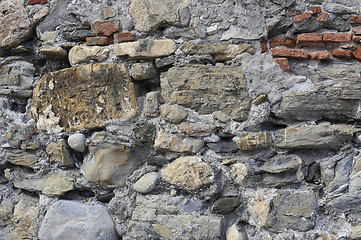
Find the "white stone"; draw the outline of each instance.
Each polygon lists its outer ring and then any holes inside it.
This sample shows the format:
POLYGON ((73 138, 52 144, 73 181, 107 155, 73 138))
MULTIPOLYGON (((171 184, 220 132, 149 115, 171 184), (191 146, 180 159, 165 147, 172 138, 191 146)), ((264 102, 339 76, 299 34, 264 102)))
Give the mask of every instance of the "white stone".
POLYGON ((68 145, 74 150, 80 152, 84 152, 85 150, 85 136, 83 134, 77 133, 78 134, 74 134, 70 136, 69 135, 68 141, 68 145))
POLYGON ((213 35, 217 33, 218 31, 218 26, 217 24, 212 26, 211 26, 206 29, 207 36, 208 35, 213 35))
POLYGON ((227 229, 226 234, 226 239, 229 240, 243 240, 243 238, 239 231, 238 230, 236 224, 233 224, 232 226, 227 229))

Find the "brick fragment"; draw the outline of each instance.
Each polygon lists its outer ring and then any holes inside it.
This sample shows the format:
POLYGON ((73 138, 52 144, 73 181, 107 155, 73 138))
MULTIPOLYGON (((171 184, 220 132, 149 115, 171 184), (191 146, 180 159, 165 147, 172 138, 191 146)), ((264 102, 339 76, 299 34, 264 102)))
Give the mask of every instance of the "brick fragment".
POLYGON ((261 42, 261 53, 268 52, 268 49, 267 44, 268 40, 267 39, 265 40, 261 40, 260 44, 261 42))
POLYGON ((346 43, 351 41, 352 35, 347 33, 324 33, 323 36, 323 41, 327 43, 327 42, 342 43, 346 43))
POLYGON ((110 36, 114 33, 120 29, 119 20, 107 20, 103 21, 98 21, 94 23, 91 25, 91 29, 92 33, 94 33, 98 35, 110 36))
POLYGON ((270 42, 270 47, 275 47, 284 46, 290 48, 294 48, 296 45, 296 40, 292 38, 275 38, 277 39, 272 39, 271 44, 270 42))
POLYGON ((350 24, 361 24, 361 16, 357 15, 353 15, 355 16, 351 16, 350 19, 350 24))
POLYGON ((86 45, 89 46, 104 46, 109 44, 110 40, 110 38, 108 37, 87 37, 86 40, 86 45))
POLYGON ((321 12, 322 11, 320 6, 311 6, 307 8, 314 14, 317 14, 321 12))
POLYGON ((358 45, 356 49, 352 54, 355 58, 356 60, 361 61, 361 47, 359 44, 359 47, 358 45))
POLYGON ((357 35, 361 35, 361 26, 356 26, 358 27, 355 27, 351 30, 357 35))
POLYGON ((306 13, 303 13, 299 15, 294 16, 293 19, 294 22, 300 22, 306 19, 311 17, 311 14, 308 12, 304 12, 306 13))
POLYGON ((275 58, 274 61, 275 63, 279 64, 280 68, 284 71, 288 71, 290 70, 290 66, 287 58, 275 58))
POLYGON ((273 48, 272 51, 272 56, 275 57, 283 57, 299 59, 308 59, 308 53, 306 50, 296 49, 277 48, 276 48, 273 48))
POLYGON ((47 0, 29 0, 27 4, 27 5, 42 4, 46 4, 47 2, 47 0))
POLYGON ((309 54, 311 60, 321 60, 328 59, 330 55, 330 54, 326 49, 325 51, 321 51, 311 52, 309 54))
POLYGON ((354 42, 360 43, 361 39, 361 36, 353 36, 352 39, 354 42))
POLYGON ((335 58, 350 58, 351 56, 351 52, 350 50, 346 50, 342 49, 343 50, 333 50, 332 52, 332 56, 335 58))
POLYGON ((344 49, 351 49, 356 47, 356 45, 354 44, 349 44, 345 45, 342 45, 341 48, 344 49))
POLYGON ((111 18, 115 16, 115 14, 110 7, 107 7, 103 9, 103 15, 105 19, 111 18))
POLYGON ((320 13, 318 16, 318 20, 317 18, 318 21, 327 22, 328 18, 328 14, 326 13, 320 13))
POLYGON ((296 44, 314 43, 323 43, 322 35, 317 33, 303 33, 305 34, 301 34, 297 35, 297 40, 296 44))
POLYGON ((114 42, 117 43, 122 42, 126 42, 135 41, 135 35, 133 33, 125 32, 123 33, 116 33, 112 36, 114 37, 114 42))
POLYGON ((292 17, 293 17, 300 14, 300 13, 296 11, 293 9, 291 9, 290 12, 292 17))

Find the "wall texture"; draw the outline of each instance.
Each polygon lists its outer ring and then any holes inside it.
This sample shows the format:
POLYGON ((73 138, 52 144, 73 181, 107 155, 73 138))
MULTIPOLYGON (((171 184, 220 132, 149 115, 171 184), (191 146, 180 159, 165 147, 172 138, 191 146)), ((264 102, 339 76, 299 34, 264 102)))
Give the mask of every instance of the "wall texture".
POLYGON ((148 239, 187 240, 271 240, 300 239, 314 240, 361 239, 361 101, 361 0, 81 0, 1 0, 0 8, 0 239, 51 239, 144 240, 148 239))

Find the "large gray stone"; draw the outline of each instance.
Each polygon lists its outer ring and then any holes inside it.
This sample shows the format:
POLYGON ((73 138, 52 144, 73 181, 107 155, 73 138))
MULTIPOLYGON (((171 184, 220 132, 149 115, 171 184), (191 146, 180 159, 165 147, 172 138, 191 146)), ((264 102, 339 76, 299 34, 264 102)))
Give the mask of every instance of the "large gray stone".
POLYGON ((98 240, 118 240, 118 236, 115 230, 113 221, 105 206, 98 204, 91 205, 79 203, 80 202, 60 200, 52 205, 48 210, 45 216, 39 231, 39 240, 48 240, 50 239, 55 240, 72 239, 87 240, 91 239, 98 240))

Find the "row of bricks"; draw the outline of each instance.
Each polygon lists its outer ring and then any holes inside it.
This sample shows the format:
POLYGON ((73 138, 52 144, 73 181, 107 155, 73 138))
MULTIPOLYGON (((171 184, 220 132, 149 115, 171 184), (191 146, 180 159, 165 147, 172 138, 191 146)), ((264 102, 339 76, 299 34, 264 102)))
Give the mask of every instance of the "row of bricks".
MULTIPOLYGON (((100 37, 87 37, 86 40, 86 45, 91 46, 104 46, 108 45, 111 41, 112 40, 111 37, 106 37, 102 36, 100 37)), ((135 41, 135 36, 133 33, 125 32, 123 33, 115 33, 113 36, 113 43, 127 42, 134 41, 135 41)))
MULTIPOLYGON (((305 50, 299 49, 274 48, 270 51, 272 51, 272 56, 275 57, 281 57, 297 59, 306 59, 310 58, 312 60, 321 60, 328 59, 330 55, 329 51, 326 50, 322 51, 309 52, 305 50)), ((356 60, 361 61, 361 46, 357 46, 357 48, 353 51, 345 49, 342 49, 332 50, 332 56, 335 58, 345 58, 349 59, 353 56, 356 60)))
MULTIPOLYGON (((314 14, 318 14, 318 16, 317 20, 319 21, 326 22, 328 19, 328 14, 326 13, 322 13, 321 11, 321 7, 317 6, 315 7, 309 7, 309 10, 312 12, 304 12, 304 13, 293 16, 293 21, 297 23, 298 22, 300 22, 311 17, 311 13, 314 14)), ((361 17, 358 15, 352 15, 354 16, 350 16, 350 24, 361 24, 361 17)))

